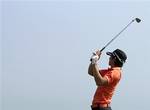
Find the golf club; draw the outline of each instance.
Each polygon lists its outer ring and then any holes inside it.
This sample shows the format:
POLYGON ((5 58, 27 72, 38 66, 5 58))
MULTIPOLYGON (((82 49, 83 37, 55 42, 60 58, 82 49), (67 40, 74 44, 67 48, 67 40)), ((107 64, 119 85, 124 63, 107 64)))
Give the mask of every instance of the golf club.
POLYGON ((134 19, 126 26, 114 37, 112 37, 114 38, 110 40, 100 51, 101 52, 112 42, 121 34, 124 30, 128 27, 135 21, 138 23, 142 22, 141 21, 141 19, 137 18, 134 19))

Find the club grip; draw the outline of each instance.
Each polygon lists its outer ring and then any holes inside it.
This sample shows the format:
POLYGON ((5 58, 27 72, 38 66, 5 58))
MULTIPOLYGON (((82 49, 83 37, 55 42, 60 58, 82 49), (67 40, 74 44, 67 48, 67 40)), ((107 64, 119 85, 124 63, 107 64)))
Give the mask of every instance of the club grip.
POLYGON ((107 47, 103 47, 100 51, 101 52, 107 47))

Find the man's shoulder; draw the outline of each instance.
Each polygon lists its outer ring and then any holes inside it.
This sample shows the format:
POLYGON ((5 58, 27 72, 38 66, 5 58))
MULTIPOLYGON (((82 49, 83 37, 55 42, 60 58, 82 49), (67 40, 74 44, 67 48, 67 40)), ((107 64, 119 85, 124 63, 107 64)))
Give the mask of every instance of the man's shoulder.
POLYGON ((121 73, 122 73, 121 69, 117 68, 112 70, 112 74, 114 78, 115 79, 120 79, 121 77, 121 73))

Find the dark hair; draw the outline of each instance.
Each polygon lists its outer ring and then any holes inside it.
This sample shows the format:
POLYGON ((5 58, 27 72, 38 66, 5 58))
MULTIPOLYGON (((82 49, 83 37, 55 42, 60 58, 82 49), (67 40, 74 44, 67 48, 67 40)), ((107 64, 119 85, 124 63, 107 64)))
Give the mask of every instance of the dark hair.
POLYGON ((119 67, 123 67, 123 65, 124 63, 119 61, 116 57, 114 61, 115 66, 119 67))

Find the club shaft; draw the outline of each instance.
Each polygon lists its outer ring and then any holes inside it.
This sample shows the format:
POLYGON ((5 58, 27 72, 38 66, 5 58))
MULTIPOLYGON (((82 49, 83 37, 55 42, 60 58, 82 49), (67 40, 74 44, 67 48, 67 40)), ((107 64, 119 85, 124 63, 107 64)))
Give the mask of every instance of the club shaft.
POLYGON ((114 39, 112 39, 100 50, 101 52, 112 42, 121 34, 124 30, 132 24, 135 20, 132 20, 129 24, 122 29, 115 37, 112 38, 114 39))

